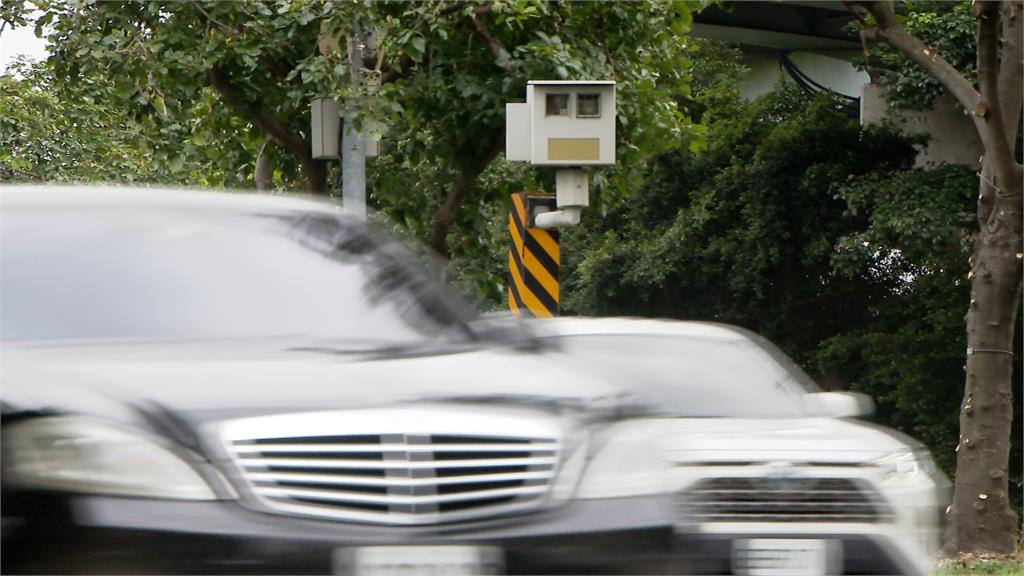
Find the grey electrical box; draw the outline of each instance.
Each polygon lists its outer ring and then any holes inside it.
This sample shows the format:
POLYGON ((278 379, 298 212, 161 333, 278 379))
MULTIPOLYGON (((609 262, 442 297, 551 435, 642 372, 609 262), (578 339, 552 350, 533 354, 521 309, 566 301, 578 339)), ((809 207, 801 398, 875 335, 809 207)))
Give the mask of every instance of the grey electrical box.
MULTIPOLYGON (((338 102, 332 99, 313 99, 311 105, 311 127, 312 155, 313 159, 334 160, 339 160, 339 132, 341 125, 338 102)), ((369 158, 377 157, 379 152, 379 141, 367 135, 365 145, 365 156, 369 158)))
POLYGON ((337 102, 332 99, 313 99, 311 106, 311 124, 312 158, 317 159, 337 160, 339 156, 339 137, 340 121, 337 102))

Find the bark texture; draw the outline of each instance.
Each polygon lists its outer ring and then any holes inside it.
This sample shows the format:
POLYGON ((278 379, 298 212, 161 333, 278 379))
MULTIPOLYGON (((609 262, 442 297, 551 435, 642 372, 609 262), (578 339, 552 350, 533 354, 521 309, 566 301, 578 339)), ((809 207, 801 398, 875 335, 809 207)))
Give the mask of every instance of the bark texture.
MULTIPOLYGON (((1008 202, 999 200, 998 188, 995 193, 997 200, 975 241, 971 263, 971 301, 966 317, 968 342, 965 389, 960 414, 960 436, 957 448, 957 468, 953 501, 949 511, 945 547, 946 553, 975 552, 1013 553, 1014 549, 1013 533, 1017 525, 1017 515, 1010 509, 1008 497, 1008 464, 1013 406, 1012 366, 1014 325, 1021 295, 1021 261, 1017 256, 1021 249, 1020 194, 1016 193, 1018 210, 1010 222, 1008 202)), ((1019 190, 1021 186, 1020 170, 1018 166, 1016 180, 1005 184, 1019 190)))
POLYGON ((862 18, 862 37, 869 42, 885 42, 898 49, 936 78, 969 111, 985 150, 980 173, 977 212, 979 232, 974 241, 970 277, 972 292, 966 318, 968 348, 966 352, 964 397, 960 409, 960 432, 953 502, 949 509, 944 551, 948 553, 1013 553, 1017 517, 1008 502, 1008 469, 1013 403, 1012 363, 1014 351, 1014 327, 1022 292, 1022 168, 1013 155, 1021 118, 1022 100, 1022 5, 1022 1, 975 2, 971 12, 977 19, 978 88, 936 52, 900 27, 889 2, 847 1, 847 6, 862 18), (869 25, 866 16, 873 16, 875 25, 869 25))
POLYGON ((225 70, 215 65, 207 72, 211 85, 231 108, 260 127, 268 137, 273 138, 299 159, 307 179, 307 188, 310 193, 322 194, 326 192, 326 165, 324 161, 313 159, 310 142, 291 131, 285 123, 265 112, 259 104, 246 101, 231 80, 225 70))
POLYGON ((272 168, 267 150, 270 141, 268 139, 261 147, 255 160, 254 177, 253 177, 255 188, 260 191, 266 191, 272 189, 273 184, 272 179, 272 168))

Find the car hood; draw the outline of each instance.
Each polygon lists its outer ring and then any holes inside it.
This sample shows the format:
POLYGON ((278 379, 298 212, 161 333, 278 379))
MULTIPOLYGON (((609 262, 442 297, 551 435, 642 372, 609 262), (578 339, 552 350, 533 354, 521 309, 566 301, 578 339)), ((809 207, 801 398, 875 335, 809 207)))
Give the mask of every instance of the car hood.
POLYGON ((858 420, 815 417, 811 418, 783 419, 709 418, 695 419, 680 419, 671 423, 671 431, 663 431, 659 446, 664 457, 677 464, 708 465, 736 465, 756 463, 781 462, 828 465, 854 465, 866 463, 891 453, 920 448, 919 442, 898 432, 858 420))
POLYGON ((622 409, 642 413, 644 409, 623 387, 564 369, 543 354, 521 352, 508 347, 450 344, 370 350, 326 346, 292 338, 252 341, 56 343, 8 346, 3 349, 4 411, 82 412, 105 416, 124 417, 141 405, 152 405, 197 422, 284 412, 372 407, 415 402, 445 402, 534 406, 548 410, 585 412, 593 417, 609 416, 622 409))

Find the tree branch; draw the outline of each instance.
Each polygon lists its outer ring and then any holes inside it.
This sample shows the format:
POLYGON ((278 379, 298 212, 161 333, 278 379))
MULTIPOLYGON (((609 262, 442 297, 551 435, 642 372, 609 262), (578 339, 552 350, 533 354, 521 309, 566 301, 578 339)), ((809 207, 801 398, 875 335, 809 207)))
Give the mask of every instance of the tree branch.
POLYGON ((253 178, 255 188, 260 191, 272 190, 272 168, 269 155, 267 149, 272 140, 268 138, 265 139, 258 152, 256 157, 253 178))
MULTIPOLYGON (((868 42, 884 41, 905 54, 940 82, 960 103, 967 111, 976 111, 981 100, 980 95, 961 73, 939 54, 915 37, 906 32, 898 22, 888 3, 884 1, 844 0, 844 4, 851 10, 859 6, 875 17, 876 27, 862 29, 862 38, 868 42)), ((976 126, 981 118, 975 118, 976 126)))
POLYGON ((1024 94, 1024 34, 1024 1, 1004 1, 1001 6, 1002 42, 1002 54, 997 83, 1002 112, 1002 117, 1009 147, 1014 149, 1020 124, 1024 94))
POLYGON ((304 167, 309 183, 310 192, 323 192, 326 184, 322 162, 312 159, 310 143, 292 132, 279 120, 264 113, 260 106, 250 104, 243 99, 237 89, 233 86, 224 70, 218 66, 214 66, 207 71, 211 86, 219 93, 226 103, 238 113, 260 127, 266 134, 279 142, 291 153, 298 157, 304 167))
POLYGON ((263 63, 266 65, 268 70, 276 77, 282 79, 286 79, 293 69, 294 67, 279 59, 265 54, 262 58, 263 63))
POLYGON ((400 79, 409 77, 411 69, 416 63, 408 55, 404 55, 400 61, 397 68, 387 67, 384 68, 382 78, 382 83, 392 83, 400 79))
POLYGON ((1007 140, 996 82, 998 55, 999 7, 995 2, 976 2, 972 11, 978 19, 978 60, 980 85, 981 91, 975 90, 971 83, 944 58, 900 26, 889 3, 885 1, 843 0, 848 7, 858 7, 868 11, 874 17, 877 24, 871 34, 902 52, 942 84, 960 103, 968 111, 984 146, 986 156, 983 171, 989 168, 998 188, 1013 182, 1016 164, 1010 144, 1007 140))
POLYGON ((251 105, 243 100, 238 92, 227 77, 226 73, 218 66, 213 66, 208 72, 208 76, 212 85, 228 104, 240 114, 248 118, 258 125, 269 135, 276 139, 291 152, 301 157, 311 155, 307 142, 293 133, 280 121, 261 112, 259 107, 251 105))
POLYGON ((494 131, 487 147, 474 164, 460 173, 456 178, 444 202, 436 211, 434 215, 428 244, 436 253, 446 257, 450 257, 447 241, 447 236, 455 222, 458 210, 469 193, 473 188, 479 176, 491 163, 504 148, 505 140, 505 129, 501 128, 494 131))
POLYGON ((495 64, 502 68, 507 72, 511 74, 515 73, 514 69, 508 61, 508 53, 499 40, 492 35, 478 14, 475 12, 469 17, 472 23, 476 34, 483 42, 490 52, 495 60, 495 64), (504 63, 500 63, 503 59, 504 54, 504 63))
POLYGON ((438 12, 437 15, 442 16, 446 16, 456 12, 460 10, 468 4, 467 2, 463 1, 458 1, 456 2, 452 2, 438 12))
POLYGON ((972 7, 972 13, 978 19, 976 46, 979 89, 981 96, 981 112, 975 113, 985 119, 991 116, 989 124, 994 136, 1005 141, 1005 132, 1002 120, 1002 112, 998 88, 999 57, 998 52, 1000 26, 999 21, 999 6, 994 2, 975 2, 972 7))
POLYGON ((218 20, 212 17, 202 6, 200 2, 194 0, 190 3, 194 6, 207 18, 207 20, 217 25, 223 29, 230 31, 231 29, 229 26, 218 20))
POLYGON ((992 187, 997 191, 996 204, 999 204, 998 191, 1008 187, 1013 178, 1012 168, 1015 164, 1011 147, 1006 135, 1007 131, 1004 124, 998 84, 999 60, 1000 6, 994 2, 975 2, 972 7, 972 14, 978 19, 977 34, 977 64, 981 101, 979 106, 980 112, 973 114, 981 117, 984 128, 978 128, 985 147, 985 163, 991 165, 990 176, 995 176, 992 187))
MULTIPOLYGON (((977 39, 979 90, 975 90, 969 80, 933 49, 908 33, 899 25, 889 1, 843 0, 850 11, 864 10, 874 17, 876 26, 862 30, 862 37, 870 41, 884 41, 903 53, 941 83, 969 112, 986 151, 982 166, 978 205, 979 225, 998 226, 1000 222, 1010 210, 1019 217, 1019 210, 1006 204, 1020 201, 1019 178, 1021 167, 1013 156, 1013 142, 1009 138, 1004 116, 1001 96, 1005 93, 1014 98, 1005 104, 1012 107, 1015 134, 1020 107, 1020 71, 1008 68, 1000 71, 999 60, 1000 5, 994 2, 979 1, 974 3, 971 11, 978 20, 978 34, 977 39), (1007 79, 1007 85, 1000 86, 1000 79, 1007 79)), ((1020 1, 1016 0, 1010 8, 1003 6, 1002 11, 1014 11, 1012 16, 1002 29, 1012 34, 1004 37, 1004 56, 1008 53, 1014 62, 1004 59, 1007 66, 1018 67, 1020 47, 1013 44, 1020 41, 1020 1)))

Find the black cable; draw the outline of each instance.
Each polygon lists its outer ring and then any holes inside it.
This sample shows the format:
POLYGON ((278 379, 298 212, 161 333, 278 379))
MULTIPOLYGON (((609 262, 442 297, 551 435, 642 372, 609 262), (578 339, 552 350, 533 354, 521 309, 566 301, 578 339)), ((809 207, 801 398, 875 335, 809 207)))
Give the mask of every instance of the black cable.
POLYGON ((788 52, 784 50, 776 50, 776 55, 780 65, 802 90, 811 95, 816 95, 824 92, 830 94, 835 99, 837 107, 850 117, 859 117, 860 109, 860 98, 839 93, 815 81, 797 67, 788 56, 788 52))

